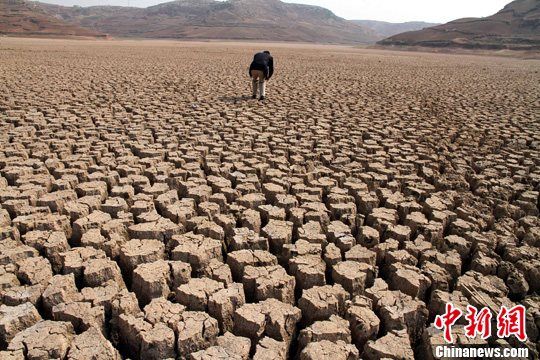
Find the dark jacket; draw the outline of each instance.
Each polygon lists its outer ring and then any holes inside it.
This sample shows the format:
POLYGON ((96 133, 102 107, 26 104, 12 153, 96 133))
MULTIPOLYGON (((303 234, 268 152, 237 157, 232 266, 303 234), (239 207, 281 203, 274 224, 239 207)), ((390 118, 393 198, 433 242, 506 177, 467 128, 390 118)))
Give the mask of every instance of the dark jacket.
POLYGON ((272 77, 274 70, 273 57, 269 54, 262 52, 255 54, 253 61, 251 64, 249 71, 251 77, 251 70, 258 70, 263 71, 266 78, 269 79, 272 77))

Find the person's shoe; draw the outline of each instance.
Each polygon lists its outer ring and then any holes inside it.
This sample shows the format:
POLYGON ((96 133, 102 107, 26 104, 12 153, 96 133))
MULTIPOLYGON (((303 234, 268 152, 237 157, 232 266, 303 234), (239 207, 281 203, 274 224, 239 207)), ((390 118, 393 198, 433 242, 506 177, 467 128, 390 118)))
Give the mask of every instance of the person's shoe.
POLYGON ((261 96, 259 99, 260 101, 264 101, 265 100, 265 96, 261 96))
POLYGON ((256 99, 258 97, 256 95, 252 95, 252 99, 256 99))

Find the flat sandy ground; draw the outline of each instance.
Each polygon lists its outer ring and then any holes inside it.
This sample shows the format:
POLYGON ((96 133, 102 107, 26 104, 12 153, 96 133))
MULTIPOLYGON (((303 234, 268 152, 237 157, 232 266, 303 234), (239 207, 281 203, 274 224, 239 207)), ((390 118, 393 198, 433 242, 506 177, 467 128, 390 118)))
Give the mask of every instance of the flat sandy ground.
MULTIPOLYGON (((502 57, 401 52, 325 45, 221 42, 35 40, 0 38, 0 325, 0 358, 58 358, 87 359, 93 351, 104 359, 127 357, 144 359, 232 357, 326 359, 430 358, 431 348, 443 340, 432 324, 449 300, 464 311, 467 305, 488 306, 496 313, 501 306, 526 305, 530 350, 538 351, 540 306, 540 223, 539 219, 540 149, 540 61, 502 57), (268 83, 267 101, 252 100, 248 68, 254 52, 267 49, 274 54, 276 73, 268 83)), ((463 326, 454 326, 454 335, 463 334, 463 326)))

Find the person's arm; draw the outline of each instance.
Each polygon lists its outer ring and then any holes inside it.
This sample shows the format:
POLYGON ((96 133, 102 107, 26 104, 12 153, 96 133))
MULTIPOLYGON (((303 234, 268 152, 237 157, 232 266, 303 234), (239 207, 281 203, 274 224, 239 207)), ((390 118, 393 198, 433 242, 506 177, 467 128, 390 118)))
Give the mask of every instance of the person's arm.
POLYGON ((249 68, 248 73, 251 78, 252 76, 251 72, 253 67, 253 62, 252 62, 249 68))
POLYGON ((269 80, 272 76, 274 72, 274 68, 273 57, 270 57, 269 60, 269 69, 268 78, 269 80))

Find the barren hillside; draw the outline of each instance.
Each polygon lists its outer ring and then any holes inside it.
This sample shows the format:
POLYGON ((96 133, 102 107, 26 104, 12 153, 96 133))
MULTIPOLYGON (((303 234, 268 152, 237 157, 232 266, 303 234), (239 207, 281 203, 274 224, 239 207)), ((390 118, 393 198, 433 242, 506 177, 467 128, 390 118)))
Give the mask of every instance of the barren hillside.
POLYGON ((47 13, 37 4, 21 0, 0 0, 0 34, 13 35, 40 36, 82 36, 87 37, 102 36, 103 34, 98 31, 82 28, 76 25, 70 24, 47 13))
POLYGON ((394 23, 382 21, 370 20, 350 20, 354 23, 368 28, 375 32, 376 36, 381 40, 388 37, 405 32, 420 30, 430 27, 435 26, 440 24, 417 21, 398 23, 394 23))
POLYGON ((516 0, 494 15, 484 18, 468 18, 456 20, 445 24, 418 31, 409 32, 393 36, 380 42, 383 45, 430 46, 435 47, 445 47, 449 46, 471 48, 501 49, 505 48, 514 49, 540 49, 540 0, 516 0))
POLYGON ((319 7, 284 3, 278 0, 231 0, 224 2, 209 0, 198 1, 190 0, 178 0, 143 9, 137 8, 103 6, 97 7, 67 7, 45 4, 40 5, 48 13, 76 25, 104 32, 114 36, 122 37, 210 39, 228 39, 338 43, 369 43, 377 40, 373 31, 365 27, 355 24, 336 16, 329 10, 319 7))

